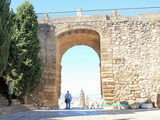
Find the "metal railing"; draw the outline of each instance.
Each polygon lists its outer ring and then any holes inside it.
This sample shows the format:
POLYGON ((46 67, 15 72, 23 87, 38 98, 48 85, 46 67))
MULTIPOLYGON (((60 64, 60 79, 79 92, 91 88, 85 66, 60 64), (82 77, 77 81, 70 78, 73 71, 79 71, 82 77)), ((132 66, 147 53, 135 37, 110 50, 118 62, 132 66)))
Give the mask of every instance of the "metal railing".
POLYGON ((112 9, 107 9, 91 10, 87 10, 77 9, 77 11, 73 11, 57 12, 41 13, 36 13, 37 17, 40 18, 44 18, 44 13, 46 16, 46 14, 50 17, 52 18, 61 17, 79 16, 90 15, 94 15, 103 14, 110 15, 114 9, 116 12, 116 14, 120 14, 126 16, 136 15, 140 14, 149 13, 156 13, 160 12, 160 7, 142 7, 140 8, 128 8, 112 9))

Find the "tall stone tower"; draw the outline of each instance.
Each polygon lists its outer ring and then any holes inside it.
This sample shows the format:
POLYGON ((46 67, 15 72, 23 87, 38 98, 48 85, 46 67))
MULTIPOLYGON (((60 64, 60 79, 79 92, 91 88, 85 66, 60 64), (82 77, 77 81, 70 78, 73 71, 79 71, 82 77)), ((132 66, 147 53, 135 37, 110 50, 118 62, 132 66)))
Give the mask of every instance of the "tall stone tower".
POLYGON ((81 89, 79 96, 79 107, 85 107, 85 95, 83 89, 81 89))

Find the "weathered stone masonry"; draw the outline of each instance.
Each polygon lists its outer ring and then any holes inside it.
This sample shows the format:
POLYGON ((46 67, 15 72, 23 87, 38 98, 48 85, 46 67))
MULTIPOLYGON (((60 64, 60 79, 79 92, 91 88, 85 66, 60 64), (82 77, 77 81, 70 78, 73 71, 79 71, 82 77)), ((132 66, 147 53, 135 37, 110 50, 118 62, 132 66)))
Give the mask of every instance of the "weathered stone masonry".
POLYGON ((158 22, 160 18, 160 13, 154 13, 152 14, 145 14, 134 16, 125 16, 113 14, 109 16, 105 15, 80 16, 74 17, 52 18, 46 17, 38 20, 39 22, 39 29, 38 33, 41 44, 41 51, 40 55, 43 60, 43 76, 41 82, 39 86, 32 94, 28 95, 28 99, 37 104, 41 106, 48 107, 58 107, 58 100, 60 96, 61 84, 61 68, 64 66, 61 66, 61 61, 62 57, 67 50, 74 46, 79 45, 86 45, 94 49, 98 55, 100 60, 100 69, 101 71, 100 82, 102 90, 102 96, 106 104, 111 104, 121 100, 140 102, 144 102, 149 98, 153 99, 153 102, 156 94, 160 93, 160 23, 158 22))

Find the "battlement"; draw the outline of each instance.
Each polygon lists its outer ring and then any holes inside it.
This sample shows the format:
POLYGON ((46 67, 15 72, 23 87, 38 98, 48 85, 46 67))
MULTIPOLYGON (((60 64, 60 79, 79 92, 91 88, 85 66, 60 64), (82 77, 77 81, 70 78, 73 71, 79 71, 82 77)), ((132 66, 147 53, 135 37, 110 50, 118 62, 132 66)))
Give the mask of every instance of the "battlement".
POLYGON ((50 23, 54 24, 59 23, 78 22, 86 22, 103 21, 117 20, 128 21, 140 20, 143 21, 158 20, 160 20, 160 14, 159 10, 160 8, 154 8, 157 10, 153 10, 153 8, 143 8, 141 9, 144 10, 152 9, 151 11, 147 13, 148 12, 141 12, 137 11, 141 8, 130 9, 129 8, 127 9, 117 9, 109 10, 111 9, 102 10, 98 10, 82 11, 82 9, 77 9, 77 11, 64 12, 46 13, 41 13, 37 14, 38 18, 38 22, 41 23, 50 23), (127 13, 129 14, 126 14, 127 13))
POLYGON ((66 23, 73 22, 71 23, 77 22, 75 23, 80 22, 88 22, 103 21, 112 21, 110 20, 115 21, 115 20, 120 21, 118 20, 127 21, 132 21, 136 20, 145 21, 160 20, 160 12, 158 13, 148 13, 142 14, 131 16, 125 16, 118 14, 112 14, 108 15, 104 14, 96 15, 92 15, 76 16, 62 17, 52 18, 50 17, 46 14, 44 14, 44 18, 39 18, 38 21, 40 23, 50 23, 54 24, 59 23, 66 23))

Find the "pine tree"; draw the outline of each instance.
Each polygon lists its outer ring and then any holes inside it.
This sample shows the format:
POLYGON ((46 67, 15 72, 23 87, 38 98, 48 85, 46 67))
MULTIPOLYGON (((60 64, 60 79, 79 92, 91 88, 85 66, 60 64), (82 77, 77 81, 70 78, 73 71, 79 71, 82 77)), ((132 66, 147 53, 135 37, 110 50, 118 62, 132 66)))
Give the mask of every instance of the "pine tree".
POLYGON ((40 44, 37 33, 38 27, 37 16, 35 15, 34 8, 28 1, 25 1, 22 5, 17 8, 16 20, 14 28, 15 32, 12 38, 11 42, 9 62, 6 72, 7 79, 13 80, 14 82, 15 90, 15 94, 18 96, 22 97, 26 95, 28 93, 35 89, 37 86, 40 80, 42 71, 41 69, 41 65, 42 61, 38 55, 40 51, 40 44))
POLYGON ((12 33, 12 16, 13 12, 10 11, 10 0, 0 0, 0 75, 1 77, 4 70, 5 70, 7 65, 9 53, 10 41, 12 33))

